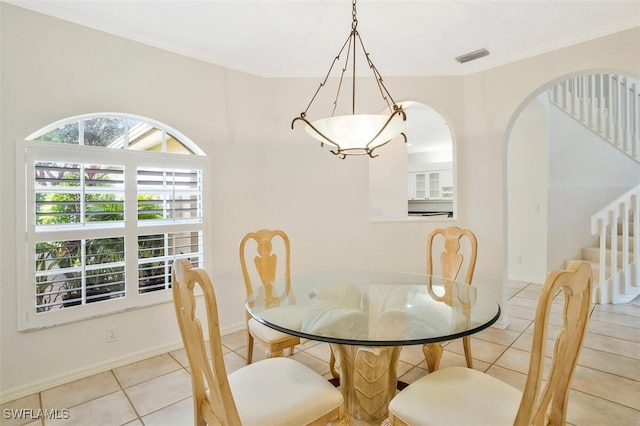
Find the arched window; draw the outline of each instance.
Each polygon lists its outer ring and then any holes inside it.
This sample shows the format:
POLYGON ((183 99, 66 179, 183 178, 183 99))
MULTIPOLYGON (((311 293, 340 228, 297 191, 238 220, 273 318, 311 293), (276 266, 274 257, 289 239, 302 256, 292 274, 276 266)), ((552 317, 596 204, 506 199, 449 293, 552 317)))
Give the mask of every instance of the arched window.
POLYGON ((123 114, 109 113, 77 116, 54 123, 29 136, 24 143, 24 162, 19 160, 18 169, 21 174, 19 193, 25 195, 17 209, 25 209, 17 216, 24 218, 25 240, 24 267, 25 280, 19 291, 24 311, 20 323, 21 329, 47 326, 170 300, 171 266, 175 258, 188 258, 197 265, 203 259, 203 192, 204 152, 183 135, 162 124, 146 118, 123 114))

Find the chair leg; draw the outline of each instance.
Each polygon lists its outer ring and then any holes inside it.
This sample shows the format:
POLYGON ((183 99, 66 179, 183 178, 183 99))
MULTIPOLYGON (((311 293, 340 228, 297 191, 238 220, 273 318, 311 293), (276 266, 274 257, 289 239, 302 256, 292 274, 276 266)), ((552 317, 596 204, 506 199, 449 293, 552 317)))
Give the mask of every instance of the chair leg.
POLYGON ((466 362, 468 368, 473 368, 473 364, 471 350, 471 338, 470 336, 467 336, 463 337, 463 343, 466 362))
POLYGON ((248 365, 252 363, 253 350, 254 346, 254 340, 248 328, 247 329, 246 331, 247 335, 247 357, 246 364, 248 365))
POLYGON ((289 356, 292 356, 294 353, 294 346, 290 346, 292 347, 289 347, 289 356))
POLYGON ((284 352, 283 350, 271 351, 267 349, 265 352, 265 358, 271 358, 284 357, 284 352))
POLYGON ((423 351, 427 365, 429 373, 433 372, 438 369, 442 355, 443 349, 442 345, 439 343, 434 343, 430 344, 423 344, 423 351))

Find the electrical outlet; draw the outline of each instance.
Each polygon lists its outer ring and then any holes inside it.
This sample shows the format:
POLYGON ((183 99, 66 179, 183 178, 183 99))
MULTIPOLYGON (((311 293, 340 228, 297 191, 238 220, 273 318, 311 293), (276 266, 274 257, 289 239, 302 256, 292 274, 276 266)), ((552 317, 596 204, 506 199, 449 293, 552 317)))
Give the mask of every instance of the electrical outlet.
POLYGON ((117 326, 107 327, 106 341, 107 343, 111 343, 117 341, 118 337, 117 332, 117 326))
POLYGON ((517 264, 521 264, 523 263, 523 259, 522 256, 517 256, 516 261, 517 264))

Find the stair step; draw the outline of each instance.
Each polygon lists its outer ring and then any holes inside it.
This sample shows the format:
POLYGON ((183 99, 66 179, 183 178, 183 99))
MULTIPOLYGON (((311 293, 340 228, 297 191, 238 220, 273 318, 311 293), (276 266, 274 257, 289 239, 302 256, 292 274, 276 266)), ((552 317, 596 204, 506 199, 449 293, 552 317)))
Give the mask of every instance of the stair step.
MULTIPOLYGON (((623 249, 623 245, 624 239, 620 236, 618 236, 617 241, 617 247, 618 251, 623 249)), ((634 241, 632 236, 628 236, 629 246, 629 250, 633 250, 634 246, 634 241)), ((611 243, 611 237, 609 234, 606 239, 606 247, 608 248, 612 248, 611 243)))
MULTIPOLYGON (((586 247, 581 250, 582 259, 592 262, 599 263, 600 259, 600 249, 597 247, 586 247)), ((611 249, 606 249, 606 265, 609 266, 611 265, 611 249)), ((622 267, 623 261, 622 251, 618 249, 618 268, 622 267)), ((629 253, 628 258, 628 262, 633 262, 633 253, 629 253)))
MULTIPOLYGON (((633 237, 634 233, 633 221, 630 221, 629 226, 629 235, 633 237)), ((620 221, 618 224, 618 232, 617 230, 618 235, 622 235, 623 231, 623 225, 620 221)))

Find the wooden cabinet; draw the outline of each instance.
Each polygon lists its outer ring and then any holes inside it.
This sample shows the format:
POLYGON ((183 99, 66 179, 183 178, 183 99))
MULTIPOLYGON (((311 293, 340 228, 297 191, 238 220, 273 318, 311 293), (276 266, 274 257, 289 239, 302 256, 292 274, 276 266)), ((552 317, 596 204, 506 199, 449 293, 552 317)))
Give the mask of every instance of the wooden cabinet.
POLYGON ((411 172, 408 175, 408 200, 414 200, 439 199, 453 199, 453 177, 452 170, 441 170, 439 171, 411 172))

